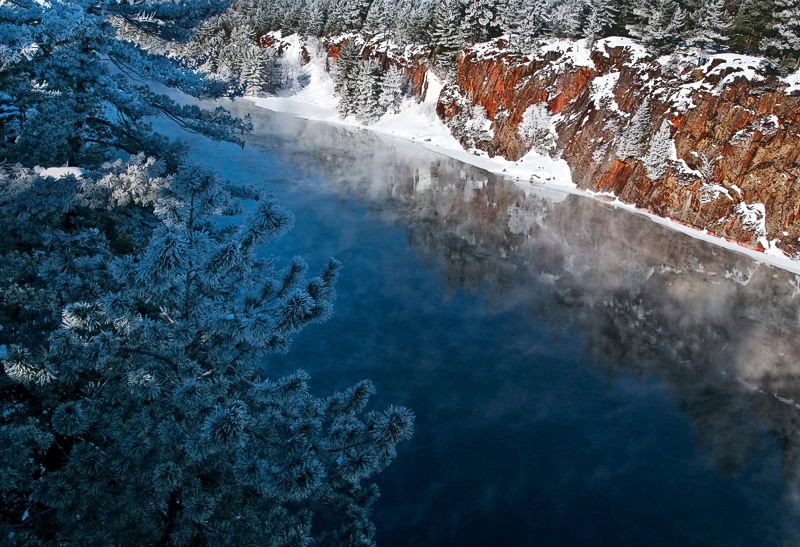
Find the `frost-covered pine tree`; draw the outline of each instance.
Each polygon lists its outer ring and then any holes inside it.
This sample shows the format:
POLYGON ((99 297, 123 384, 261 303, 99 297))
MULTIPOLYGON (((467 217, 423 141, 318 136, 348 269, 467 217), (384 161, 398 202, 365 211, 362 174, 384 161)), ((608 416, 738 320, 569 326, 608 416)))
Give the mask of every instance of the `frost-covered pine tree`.
POLYGON ((370 124, 375 122, 383 112, 378 100, 381 87, 381 82, 383 78, 383 72, 376 60, 370 59, 360 61, 355 72, 355 96, 353 99, 353 113, 358 121, 365 124, 370 124))
POLYGON ((671 163, 675 158, 676 154, 674 142, 672 138, 672 126, 668 120, 664 120, 659 129, 653 137, 646 155, 643 159, 643 161, 647 176, 652 180, 660 179, 667 171, 671 163))
POLYGON ((463 24, 465 7, 461 0, 441 0, 435 13, 431 32, 431 40, 434 51, 436 63, 441 66, 448 68, 452 66, 457 52, 464 48, 469 42, 463 24))
POLYGON ((399 112, 400 104, 405 95, 409 80, 403 71, 395 66, 391 66, 386 72, 380 84, 380 93, 378 102, 382 112, 388 112, 393 114, 399 112))
POLYGON ((149 131, 148 116, 165 115, 187 128, 217 138, 235 139, 232 129, 240 125, 223 110, 203 111, 194 106, 181 105, 129 76, 133 74, 206 98, 219 97, 227 91, 226 84, 183 71, 178 60, 149 52, 130 41, 119 39, 114 25, 126 24, 163 41, 187 39, 203 18, 227 7, 226 1, 178 2, 153 0, 146 3, 132 3, 107 0, 68 2, 61 0, 42 2, 25 0, 0 4, 0 41, 5 47, 5 62, 0 68, 2 92, 13 98, 12 107, 22 113, 21 123, 14 138, 4 133, 0 139, 0 159, 31 165, 47 162, 51 165, 99 165, 109 154, 146 152, 160 155, 175 164, 180 152, 165 139, 149 131))
POLYGON ((338 111, 344 117, 355 113, 355 107, 357 96, 357 82, 356 78, 359 66, 362 59, 361 47, 352 39, 345 44, 340 49, 336 65, 335 86, 335 90, 339 98, 338 111))
POLYGON ((462 23, 463 29, 462 33, 467 39, 469 43, 483 42, 499 34, 499 27, 497 19, 497 14, 499 9, 497 0, 467 0, 464 4, 464 15, 462 23))
POLYGON ((578 38, 581 34, 581 30, 584 26, 585 20, 586 3, 585 0, 554 0, 550 2, 547 17, 548 24, 547 27, 550 33, 554 36, 566 38, 578 38))
POLYGON ((392 13, 393 3, 386 2, 385 0, 375 0, 371 5, 367 14, 362 31, 366 36, 374 36, 387 33, 392 26, 392 13))
POLYGON ((775 0, 775 22, 771 30, 772 36, 764 39, 761 45, 762 49, 773 54, 781 60, 781 64, 784 70, 800 69, 800 0, 775 0))
POLYGON ((431 43, 431 38, 429 32, 432 26, 434 3, 421 0, 406 0, 398 5, 396 8, 394 36, 397 41, 401 43, 431 43))
POLYGON ((640 159, 644 153, 647 142, 653 130, 649 101, 644 101, 637 109, 628 125, 623 130, 616 145, 616 156, 621 160, 625 161, 629 158, 640 159))
POLYGON ((615 0, 590 0, 587 4, 588 15, 586 17, 583 34, 587 39, 590 45, 598 39, 607 35, 606 33, 616 25, 617 19, 618 7, 615 0))
POLYGON ((548 154, 552 149, 555 144, 556 135, 553 130, 552 117, 547 103, 540 103, 529 106, 525 111, 518 127, 517 132, 527 145, 541 154, 548 154))
POLYGON ((702 2, 697 10, 692 13, 692 19, 695 25, 694 29, 687 38, 687 44, 714 50, 720 50, 725 48, 732 25, 732 21, 725 8, 725 0, 707 0, 702 2))
MULTIPOLYGON (((332 261, 309 280, 305 263, 296 257, 286 269, 259 255, 258 248, 290 228, 292 216, 267 195, 260 198, 253 213, 235 227, 218 227, 211 214, 236 209, 218 175, 188 166, 161 186, 155 205, 156 223, 132 255, 115 256, 104 233, 92 227, 55 230, 38 239, 45 257, 38 262, 38 275, 53 300, 64 303, 47 339, 22 339, 10 346, 2 361, 3 417, 0 426, 0 493, 4 498, 0 529, 5 545, 306 545, 313 541, 323 545, 370 544, 374 530, 368 515, 377 490, 365 480, 393 460, 396 444, 411 435, 413 417, 405 408, 391 407, 381 413, 364 411, 373 386, 367 381, 322 400, 311 395, 303 371, 278 380, 265 377, 258 362, 266 352, 285 351, 293 332, 330 315, 339 263, 332 261)), ((32 208, 16 177, 0 179, 0 210, 6 214, 32 208)), ((49 210, 56 221, 89 184, 72 180, 72 192, 49 210)), ((51 181, 34 177, 27 182, 40 201, 55 199, 35 187, 51 181)))
POLYGON ((201 19, 228 5, 224 2, 17 1, 0 3, 1 98, 22 114, 17 135, 3 126, 2 159, 11 159, 0 170, 0 215, 5 221, 0 250, 0 340, 4 345, 0 362, 0 543, 7 546, 106 545, 370 545, 374 530, 368 514, 378 491, 366 480, 394 457, 396 444, 411 435, 412 416, 405 408, 391 407, 381 413, 364 410, 373 387, 367 381, 323 399, 312 396, 302 371, 285 378, 265 378, 260 365, 264 353, 285 350, 294 332, 329 315, 339 264, 333 260, 312 277, 300 258, 283 268, 258 253, 261 246, 288 229, 292 217, 267 195, 255 201, 254 212, 237 224, 216 222, 212 214, 238 212, 231 188, 211 172, 183 165, 181 148, 152 133, 147 118, 162 113, 190 130, 233 140, 231 129, 247 127, 221 110, 207 112, 177 104, 146 86, 134 74, 209 98, 228 87, 181 70, 180 64, 118 38, 115 25, 124 25, 164 41, 185 40, 201 19), (66 161, 97 169, 70 169, 62 179, 39 175, 24 164, 61 165, 66 161), (117 159, 133 151, 127 163, 117 159))
POLYGON ((326 29, 327 33, 335 34, 349 30, 357 30, 361 28, 367 15, 371 2, 370 0, 337 0, 330 11, 326 29))
POLYGON ((529 2, 525 0, 508 0, 499 6, 498 19, 501 33, 508 35, 511 40, 511 45, 522 51, 526 50, 535 45, 536 40, 549 33, 553 3, 549 1, 535 2, 529 2))
POLYGON ((306 32, 312 36, 322 36, 327 20, 327 13, 324 2, 317 0, 312 0, 309 5, 309 12, 307 18, 306 32))
POLYGON ((755 52, 764 39, 771 35, 774 22, 774 15, 775 11, 774 0, 742 0, 735 10, 730 35, 730 44, 733 51, 755 52))
POLYGON ((648 47, 659 53, 666 53, 673 49, 682 38, 686 22, 686 11, 674 0, 647 0, 633 6, 633 14, 636 22, 627 26, 628 31, 634 38, 638 38, 648 47))
POLYGON ((245 94, 252 96, 256 96, 267 88, 267 78, 266 71, 267 67, 266 60, 260 53, 262 50, 253 46, 244 52, 242 62, 239 80, 241 86, 245 94))

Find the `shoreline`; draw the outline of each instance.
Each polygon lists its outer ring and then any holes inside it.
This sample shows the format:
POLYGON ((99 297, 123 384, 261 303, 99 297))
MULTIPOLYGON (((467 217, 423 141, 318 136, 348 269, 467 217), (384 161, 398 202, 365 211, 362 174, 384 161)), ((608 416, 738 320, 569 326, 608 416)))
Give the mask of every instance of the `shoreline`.
POLYGON ((383 117, 373 125, 364 125, 340 118, 335 110, 329 107, 300 100, 295 96, 283 97, 243 97, 259 108, 308 120, 368 131, 414 143, 429 151, 440 154, 508 179, 525 192, 537 187, 596 200, 631 213, 644 216, 656 223, 694 238, 746 256, 758 263, 779 268, 800 276, 800 261, 793 260, 785 255, 757 250, 670 218, 661 217, 649 211, 621 201, 614 194, 587 191, 579 188, 573 183, 569 168, 563 160, 557 160, 531 152, 516 163, 502 158, 476 155, 464 150, 438 118, 431 120, 429 114, 436 115, 432 110, 426 114, 424 104, 429 103, 428 98, 418 104, 412 99, 407 101, 399 114, 383 117), (428 129, 419 136, 407 131, 415 127, 428 129))

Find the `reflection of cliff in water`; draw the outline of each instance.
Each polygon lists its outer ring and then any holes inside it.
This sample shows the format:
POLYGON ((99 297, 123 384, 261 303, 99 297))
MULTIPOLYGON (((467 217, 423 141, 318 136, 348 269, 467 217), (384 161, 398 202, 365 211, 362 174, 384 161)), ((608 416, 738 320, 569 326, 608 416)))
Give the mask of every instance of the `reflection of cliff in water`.
POLYGON ((800 321, 795 300, 800 282, 797 276, 664 228, 646 219, 589 199, 535 187, 525 192, 511 182, 403 142, 386 140, 364 131, 354 133, 340 128, 297 122, 283 136, 299 170, 326 172, 326 183, 336 186, 344 199, 355 197, 391 221, 406 226, 409 244, 424 260, 439 265, 449 290, 483 291, 498 312, 511 307, 525 307, 533 320, 546 323, 555 333, 577 332, 588 357, 612 380, 624 374, 653 374, 663 380, 694 424, 698 444, 708 447, 721 468, 734 471, 748 465, 766 429, 774 434, 782 450, 787 472, 794 473, 800 458, 800 413, 792 400, 800 401, 800 366, 793 357, 800 354, 800 321))

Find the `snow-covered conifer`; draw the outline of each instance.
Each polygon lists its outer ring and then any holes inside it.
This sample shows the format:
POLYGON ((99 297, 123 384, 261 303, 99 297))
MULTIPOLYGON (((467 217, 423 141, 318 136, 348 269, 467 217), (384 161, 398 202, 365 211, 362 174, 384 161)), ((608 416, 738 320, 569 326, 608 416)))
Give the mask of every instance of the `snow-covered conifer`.
POLYGON ((692 17, 695 27, 686 40, 688 44, 715 50, 724 49, 724 45, 727 41, 733 23, 725 8, 725 0, 707 0, 702 2, 698 10, 692 12, 692 17))
POLYGON ((375 122, 382 113, 381 106, 378 101, 383 75, 384 74, 376 60, 369 59, 360 61, 355 72, 355 92, 353 113, 361 123, 369 124, 375 122))
POLYGON ((339 103, 338 108, 341 115, 346 116, 354 113, 357 96, 357 88, 356 77, 360 61, 362 60, 361 51, 361 47, 352 39, 342 46, 339 53, 336 66, 335 85, 335 90, 339 98, 339 103))
POLYGON ((380 93, 378 101, 382 112, 398 113, 401 101, 406 94, 406 90, 409 79, 402 70, 392 65, 386 72, 380 84, 380 93))
POLYGON ((800 65, 800 0, 775 0, 775 22, 771 30, 771 36, 762 41, 761 48, 769 52, 775 52, 776 56, 780 58, 784 70, 797 69, 800 65))
POLYGON ((645 0, 644 2, 633 7, 633 12, 636 22, 626 27, 632 36, 639 39, 648 47, 660 53, 667 53, 682 39, 684 28, 686 24, 686 11, 674 0, 645 0))
POLYGON ((666 172, 675 156, 675 146, 672 136, 672 126, 668 120, 664 120, 661 126, 652 139, 648 150, 643 160, 647 176, 653 180, 660 179, 666 172))
POLYGON ((392 23, 392 17, 393 2, 388 2, 384 0, 375 0, 371 5, 367 14, 362 30, 365 35, 370 36, 374 36, 379 34, 383 34, 390 30, 392 23))
POLYGON ((586 3, 585 0, 554 0, 550 2, 547 17, 548 24, 547 28, 553 36, 568 38, 578 38, 581 34, 581 30, 584 26, 585 20, 586 3))
POLYGON ((165 115, 194 130, 205 132, 216 138, 236 139, 231 129, 238 124, 223 110, 204 112, 195 107, 181 105, 130 78, 128 74, 137 74, 202 97, 218 97, 226 91, 226 86, 182 70, 177 60, 154 54, 129 41, 119 39, 112 24, 122 22, 161 40, 187 38, 191 30, 187 24, 199 24, 200 17, 227 7, 223 0, 197 3, 177 3, 169 1, 151 1, 145 6, 108 0, 91 3, 55 1, 5 3, 1 8, 0 42, 13 53, 3 68, 3 93, 15 98, 14 107, 23 114, 16 139, 0 139, 0 157, 30 165, 47 160, 49 165, 70 164, 99 164, 110 153, 124 152, 158 154, 177 157, 178 152, 163 138, 150 132, 146 117, 165 115))
MULTIPOLYGON (((227 6, 227 1, 20 1, 0 3, 0 104, 20 113, 18 129, 3 119, 0 158, 12 160, 0 169, 0 214, 6 221, 0 252, 3 275, 0 304, 3 340, 0 376, 0 535, 3 545, 207 545, 225 543, 279 545, 368 545, 374 541, 369 509, 378 494, 366 480, 392 461, 397 443, 411 436, 413 417, 405 408, 390 406, 382 412, 366 412, 369 381, 323 399, 313 396, 302 371, 284 378, 267 378, 259 364, 264 353, 287 350, 292 336, 304 326, 330 317, 339 265, 334 259, 310 277, 301 258, 278 270, 279 261, 262 257, 259 247, 289 229, 293 217, 269 196, 252 196, 254 210, 239 224, 217 223, 213 214, 241 212, 229 186, 215 173, 183 164, 183 148, 152 132, 147 118, 163 114, 190 130, 235 141, 232 130, 248 127, 221 109, 210 111, 178 104, 141 83, 143 77, 206 98, 219 97, 229 84, 183 71, 180 63, 119 37, 152 35, 147 46, 185 39, 203 18, 227 6), (62 168, 57 178, 25 166, 66 164, 86 163, 91 169, 62 168)), ((218 29, 246 29, 250 24, 237 16, 218 29)))
POLYGON ((517 131, 521 138, 534 150, 542 154, 548 154, 552 149, 555 144, 555 140, 556 136, 553 130, 552 123, 552 117, 547 103, 540 103, 529 106, 525 111, 518 127, 517 131))
MULTIPOLYGON (((0 492, 4 500, 0 528, 13 544, 208 544, 224 534, 238 543, 256 544, 291 533, 301 545, 325 537, 334 544, 370 544, 375 529, 368 520, 375 487, 362 482, 391 462, 397 444, 410 437, 414 418, 408 410, 390 405, 383 413, 365 411, 373 386, 367 381, 323 400, 312 396, 304 372, 277 379, 266 378, 257 364, 263 353, 286 350, 292 335, 311 322, 324 321, 330 313, 339 266, 333 259, 315 277, 306 277, 307 267, 299 257, 283 270, 257 253, 258 247, 287 231, 293 217, 269 196, 260 196, 254 211, 236 228, 219 228, 212 218, 214 211, 237 210, 220 176, 195 167, 186 167, 168 181, 163 179, 146 241, 138 241, 132 255, 114 256, 109 240, 98 229, 59 230, 37 241, 47 249, 36 279, 51 294, 50 306, 63 301, 59 324, 49 320, 50 336, 20 340, 5 352, 0 386, 6 394, 13 385, 14 401, 0 400, 5 420, 0 432, 0 492), (323 520, 311 521, 315 510, 326 514, 323 520), (35 526, 18 526, 26 515, 35 526)), ((49 180, 19 172, 28 181, 0 178, 0 211, 5 215, 30 206, 19 185, 49 184, 49 180)), ((52 209, 52 223, 62 227, 67 205, 52 209)), ((89 173, 83 185, 72 184, 73 195, 96 179, 89 173)), ((41 199, 53 200, 34 187, 41 199)))
POLYGON ((469 43, 482 42, 499 34, 498 14, 499 8, 497 0, 465 0, 464 5, 463 30, 462 34, 466 37, 469 43))
POLYGON ((318 0, 312 0, 309 4, 306 29, 307 33, 312 36, 321 36, 326 25, 327 17, 327 12, 324 3, 318 0))
POLYGON ((517 47, 521 49, 529 47, 535 40, 543 35, 549 23, 549 10, 550 4, 546 2, 528 2, 524 0, 509 0, 500 10, 499 16, 501 31, 509 36, 517 47))
POLYGON ((619 159, 624 161, 629 158, 640 159, 644 153, 646 144, 653 130, 650 108, 649 102, 645 101, 639 106, 631 119, 630 123, 623 129, 616 146, 616 154, 619 159))
POLYGON ((397 12, 394 19, 396 26, 394 36, 400 43, 431 43, 429 32, 432 25, 432 12, 434 3, 420 0, 407 0, 396 7, 397 12))
POLYGON ((431 39, 438 64, 445 67, 451 66, 455 58, 456 53, 467 45, 468 39, 463 25, 464 17, 464 5, 461 0, 442 0, 434 14, 431 35, 431 39))
POLYGON ((774 0, 742 0, 735 9, 730 34, 730 44, 733 51, 752 52, 756 51, 764 40, 775 34, 772 30, 775 20, 774 16, 776 9, 774 0))
POLYGON ((587 3, 588 13, 585 23, 583 33, 591 45, 598 39, 604 37, 609 30, 614 27, 617 21, 618 6, 615 0, 591 0, 587 3))

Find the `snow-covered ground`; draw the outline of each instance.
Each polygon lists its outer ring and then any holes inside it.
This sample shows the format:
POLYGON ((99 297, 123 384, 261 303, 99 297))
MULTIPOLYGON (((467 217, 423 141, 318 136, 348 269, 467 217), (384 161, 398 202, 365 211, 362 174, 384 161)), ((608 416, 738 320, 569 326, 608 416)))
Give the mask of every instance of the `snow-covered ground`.
MULTIPOLYGON (((557 160, 532 152, 515 163, 500 157, 490 158, 483 152, 471 152, 464 149, 434 112, 442 85, 432 73, 428 72, 428 87, 426 97, 419 104, 413 97, 404 101, 399 114, 386 114, 377 123, 367 126, 361 125, 352 118, 342 119, 337 112, 338 99, 334 96, 334 83, 329 73, 324 70, 325 60, 311 51, 312 61, 298 69, 309 77, 308 85, 298 90, 290 90, 274 97, 251 97, 247 98, 260 107, 308 119, 357 127, 416 142, 425 148, 451 157, 494 173, 502 174, 521 181, 545 182, 574 189, 569 168, 564 160, 557 160)), ((285 62, 299 66, 301 44, 296 34, 283 39, 291 44, 282 57, 285 62)))
MULTIPOLYGON (((463 162, 512 179, 525 191, 543 185, 553 190, 593 197, 617 207, 647 216, 655 222, 693 237, 750 256, 756 260, 800 274, 800 262, 791 259, 772 245, 766 253, 754 250, 702 230, 690 227, 671 219, 658 216, 621 201, 611 194, 587 192, 578 189, 572 180, 570 170, 565 160, 557 160, 533 151, 516 162, 499 157, 490 158, 486 153, 465 150, 435 113, 435 108, 443 84, 429 71, 427 93, 422 103, 410 97, 404 101, 398 114, 386 114, 377 123, 367 126, 360 124, 353 118, 342 119, 337 110, 338 100, 335 95, 333 78, 325 69, 325 60, 317 52, 311 52, 311 62, 303 65, 300 60, 302 44, 296 34, 283 39, 291 44, 282 57, 291 67, 291 71, 308 76, 308 85, 298 89, 289 89, 275 97, 248 97, 255 105, 272 111, 284 113, 310 120, 356 127, 415 142, 426 149, 448 156, 463 162)), ((793 81, 787 83, 800 85, 793 81)), ((800 75, 795 79, 800 82, 800 75)), ((618 44, 607 44, 611 47, 618 44)))

